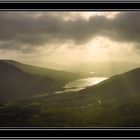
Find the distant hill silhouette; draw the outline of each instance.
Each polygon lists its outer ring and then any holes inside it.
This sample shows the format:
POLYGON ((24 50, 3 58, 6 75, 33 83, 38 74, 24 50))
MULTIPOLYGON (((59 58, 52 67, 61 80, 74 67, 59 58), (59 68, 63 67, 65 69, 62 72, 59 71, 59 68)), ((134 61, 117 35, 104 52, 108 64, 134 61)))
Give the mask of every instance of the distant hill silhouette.
POLYGON ((68 67, 69 70, 79 73, 84 74, 89 74, 95 76, 104 76, 108 77, 118 74, 126 72, 134 69, 140 67, 140 63, 134 62, 126 62, 122 60, 123 61, 110 61, 112 60, 105 62, 89 62, 80 64, 72 67, 68 67))
POLYGON ((30 65, 21 63, 13 60, 9 60, 3 59, 4 60, 0 60, 10 65, 12 65, 22 70, 22 71, 27 72, 32 74, 36 74, 38 75, 50 77, 55 79, 69 81, 79 78, 79 75, 71 72, 69 72, 57 70, 46 68, 41 67, 37 66, 30 65))
POLYGON ((42 68, 29 65, 26 65, 15 61, 9 60, 0 60, 0 98, 1 100, 6 99, 14 99, 31 97, 34 95, 49 92, 54 91, 59 89, 67 82, 72 80, 73 79, 77 78, 77 75, 72 73, 65 72, 42 68))

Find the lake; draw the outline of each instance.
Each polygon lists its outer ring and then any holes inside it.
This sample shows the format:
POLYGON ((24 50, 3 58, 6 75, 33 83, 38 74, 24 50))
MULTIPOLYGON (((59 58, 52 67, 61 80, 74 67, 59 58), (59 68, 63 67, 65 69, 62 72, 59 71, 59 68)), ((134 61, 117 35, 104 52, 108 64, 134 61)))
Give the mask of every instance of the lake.
POLYGON ((104 80, 109 79, 106 77, 90 77, 92 78, 87 78, 75 80, 66 84, 63 88, 65 89, 62 91, 57 91, 53 93, 55 94, 59 94, 68 92, 73 91, 79 91, 86 88, 86 87, 94 85, 99 83, 104 80))

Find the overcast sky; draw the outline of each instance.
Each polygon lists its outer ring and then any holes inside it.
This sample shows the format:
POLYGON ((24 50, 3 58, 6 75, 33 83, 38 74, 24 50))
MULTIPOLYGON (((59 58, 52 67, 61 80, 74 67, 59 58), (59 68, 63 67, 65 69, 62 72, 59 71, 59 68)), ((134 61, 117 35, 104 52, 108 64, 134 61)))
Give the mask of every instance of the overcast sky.
POLYGON ((140 62, 140 12, 0 12, 0 59, 12 59, 33 64, 48 66, 47 65, 48 62, 53 62, 57 64, 67 65, 81 63, 85 62, 104 61, 136 61, 140 62))

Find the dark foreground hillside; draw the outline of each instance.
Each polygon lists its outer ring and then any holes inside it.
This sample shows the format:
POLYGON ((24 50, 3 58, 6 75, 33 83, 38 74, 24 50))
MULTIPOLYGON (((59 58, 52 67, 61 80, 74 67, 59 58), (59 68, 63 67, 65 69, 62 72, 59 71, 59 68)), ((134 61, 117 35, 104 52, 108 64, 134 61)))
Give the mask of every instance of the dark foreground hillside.
POLYGON ((25 101, 18 101, 22 103, 17 103, 12 105, 10 104, 6 106, 1 106, 0 109, 0 126, 14 126, 12 127, 21 126, 32 126, 39 127, 37 126, 50 127, 139 127, 140 125, 140 110, 139 106, 140 106, 139 100, 128 100, 123 103, 121 102, 111 102, 113 103, 108 102, 103 105, 95 104, 96 103, 90 104, 84 104, 80 106, 76 105, 77 106, 69 106, 71 105, 65 106, 61 106, 42 104, 41 101, 35 101, 28 103, 25 101))
POLYGON ((50 93, 57 90, 61 89, 67 82, 73 80, 71 79, 76 79, 77 76, 76 73, 74 78, 74 74, 68 73, 66 71, 63 76, 62 72, 61 71, 49 70, 44 68, 30 66, 19 63, 14 61, 8 60, 0 60, 0 99, 1 101, 8 100, 13 100, 23 98, 27 98, 32 97, 35 95, 49 92, 50 93), (65 75, 67 78, 66 77, 64 81, 64 76, 65 75), (44 73, 42 74, 41 72, 43 71, 44 73), (54 75, 56 75, 55 77, 54 79, 54 75), (70 76, 71 78, 68 77, 70 76))
POLYGON ((117 127, 124 127, 131 126, 135 127, 140 126, 140 85, 139 87, 140 79, 140 69, 136 69, 125 73, 111 77, 111 78, 100 83, 94 86, 88 88, 79 92, 68 93, 56 95, 53 94, 49 96, 43 97, 34 98, 26 100, 19 100, 7 103, 6 104, 1 102, 0 111, 0 126, 34 126, 65 127, 108 127, 114 126, 117 127))

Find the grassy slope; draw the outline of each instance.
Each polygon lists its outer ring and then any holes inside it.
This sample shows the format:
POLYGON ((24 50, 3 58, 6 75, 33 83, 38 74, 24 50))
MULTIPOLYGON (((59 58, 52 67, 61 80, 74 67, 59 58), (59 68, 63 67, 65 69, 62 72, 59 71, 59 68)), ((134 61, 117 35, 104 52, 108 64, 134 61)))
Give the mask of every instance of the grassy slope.
POLYGON ((100 83, 95 86, 92 86, 80 92, 81 93, 86 93, 87 96, 94 95, 92 96, 97 96, 99 99, 104 100, 119 100, 123 99, 130 98, 134 97, 138 95, 140 95, 136 93, 140 91, 139 81, 140 83, 140 68, 138 68, 131 71, 118 75, 112 77, 107 80, 104 81, 100 83))
POLYGON ((104 127, 115 126, 124 126, 122 127, 129 126, 140 126, 140 107, 139 109, 140 104, 138 98, 136 101, 136 98, 134 102, 134 100, 128 100, 124 101, 124 103, 117 101, 111 102, 107 102, 102 105, 93 102, 93 103, 88 104, 82 103, 84 104, 79 105, 79 103, 72 106, 67 104, 65 105, 60 103, 60 105, 52 103, 52 104, 43 103, 36 100, 32 101, 19 101, 14 104, 0 109, 1 116, 0 117, 0 125, 3 126, 40 126, 61 127, 82 127, 86 126, 93 127, 99 127, 106 126, 104 127))

